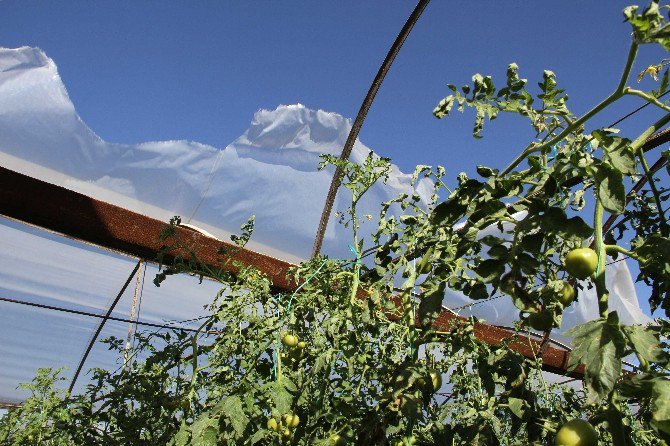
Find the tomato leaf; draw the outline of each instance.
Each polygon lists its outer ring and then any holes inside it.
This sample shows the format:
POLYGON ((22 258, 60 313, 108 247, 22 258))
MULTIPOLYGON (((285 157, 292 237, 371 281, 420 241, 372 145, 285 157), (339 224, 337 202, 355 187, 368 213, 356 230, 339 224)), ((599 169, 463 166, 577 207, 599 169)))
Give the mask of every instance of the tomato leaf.
POLYGON ((286 413, 290 410, 293 399, 292 395, 288 391, 283 382, 287 379, 283 376, 281 381, 275 381, 269 384, 270 390, 270 395, 277 409, 281 413, 286 413))
POLYGON ((605 209, 614 214, 620 214, 625 211, 626 197, 626 193, 623 181, 623 177, 622 172, 605 163, 601 163, 592 167, 595 181, 597 185, 596 194, 605 209))
POLYGON ((573 338, 574 348, 570 356, 568 368, 572 370, 580 364, 585 365, 585 375, 584 380, 588 393, 587 404, 593 404, 599 402, 610 393, 621 374, 622 358, 625 352, 626 341, 619 324, 617 312, 611 312, 606 320, 602 319, 591 321, 577 326, 567 331, 566 335, 573 338))
POLYGON ((505 264, 497 259, 487 259, 480 262, 474 270, 478 277, 485 283, 490 283, 497 279, 504 273, 505 269, 505 264))
POLYGON ((546 209, 543 215, 538 217, 540 223, 540 227, 543 231, 553 233, 566 240, 577 239, 581 240, 590 236, 593 234, 593 229, 579 216, 568 218, 565 210, 557 207, 551 207, 546 209))
POLYGON ((631 141, 625 138, 611 136, 607 135, 602 131, 599 130, 592 133, 594 137, 598 140, 599 146, 603 149, 605 156, 605 160, 622 173, 624 174, 631 175, 636 173, 636 167, 635 154, 630 145, 631 141))
POLYGON ((249 418, 245 415, 245 411, 241 399, 238 397, 233 395, 226 398, 220 404, 220 409, 229 421, 230 421, 237 436, 241 436, 249 422, 249 418))
POLYGON ((508 405, 511 412, 517 417, 521 419, 524 419, 526 415, 530 408, 529 404, 526 400, 512 397, 508 398, 508 405))
POLYGON ((219 431, 219 424, 217 419, 212 418, 207 415, 200 418, 194 422, 191 428, 193 435, 191 444, 195 446, 215 446, 218 444, 217 439, 219 431))
POLYGON ((656 291, 649 300, 652 311, 659 307, 666 309, 666 315, 670 315, 670 238, 663 237, 658 234, 652 234, 643 240, 640 238, 634 239, 631 244, 637 257, 641 273, 637 279, 652 282, 655 284, 656 291))
POLYGON ((419 304, 418 313, 419 319, 423 327, 430 327, 436 319, 442 308, 442 304, 444 297, 446 286, 446 282, 442 282, 433 286, 428 290, 424 294, 419 304))
POLYGON ((630 342, 637 353, 639 355, 644 359, 649 362, 659 363, 665 359, 663 352, 661 348, 659 339, 654 331, 646 327, 638 325, 624 327, 625 332, 630 342))
POLYGON ((191 438, 191 435, 187 426, 184 422, 180 429, 172 439, 170 444, 176 446, 184 446, 188 445, 191 438))
POLYGON ((651 405, 652 415, 651 425, 666 439, 670 438, 670 404, 667 403, 670 401, 670 380, 663 378, 658 378, 653 382, 651 405))

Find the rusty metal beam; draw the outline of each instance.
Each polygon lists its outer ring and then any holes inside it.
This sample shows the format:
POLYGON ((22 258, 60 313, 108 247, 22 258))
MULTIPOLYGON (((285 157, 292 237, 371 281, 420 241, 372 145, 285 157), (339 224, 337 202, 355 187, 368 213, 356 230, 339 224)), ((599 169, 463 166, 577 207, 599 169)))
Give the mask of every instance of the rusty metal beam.
MULTIPOLYGON (((0 166, 0 214, 36 226, 79 240, 150 261, 154 261, 161 246, 158 236, 167 223, 48 183, 0 166)), ((218 252, 222 248, 229 252, 238 249, 236 245, 210 238, 189 229, 177 227, 179 237, 190 244, 200 260, 210 265, 223 268, 234 274, 238 269, 231 263, 221 264, 218 252)), ((290 263, 248 250, 239 250, 234 259, 245 265, 254 265, 264 272, 276 287, 283 290, 293 289, 294 285, 286 276, 290 263)))
MULTIPOLYGON (((166 223, 43 181, 0 167, 0 215, 36 226, 85 242, 150 261, 156 258, 161 245, 158 235, 166 223)), ((235 259, 245 265, 255 266, 269 278, 277 289, 284 291, 293 291, 297 285, 287 278, 287 272, 293 264, 243 248, 235 253, 235 259)), ((228 250, 237 249, 235 245, 210 238, 185 228, 178 227, 179 237, 190 244, 200 260, 212 266, 223 268, 234 274, 238 269, 230 262, 221 265, 219 253, 221 247, 228 250)), ((566 375, 569 351, 550 347, 541 355, 545 370, 566 375)), ((511 331, 476 322, 475 333, 478 338, 490 344, 499 344, 515 335, 511 331)), ((526 357, 535 358, 540 348, 540 341, 518 335, 511 347, 526 357)), ((439 316, 436 322, 436 328, 447 330, 454 323, 466 319, 445 310, 439 316)), ((579 369, 571 376, 582 376, 579 369)))

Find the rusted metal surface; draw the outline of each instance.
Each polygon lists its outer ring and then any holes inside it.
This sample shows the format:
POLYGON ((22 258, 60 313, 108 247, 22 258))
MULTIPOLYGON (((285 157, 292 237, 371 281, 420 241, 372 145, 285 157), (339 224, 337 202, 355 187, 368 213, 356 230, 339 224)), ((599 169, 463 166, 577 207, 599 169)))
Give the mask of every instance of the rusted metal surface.
MULTIPOLYGON (((27 176, 4 168, 0 167, 0 214, 33 225, 79 240, 150 261, 155 260, 161 245, 157 237, 166 223, 27 176)), ((287 272, 293 265, 287 262, 242 248, 234 257, 243 264, 255 266, 269 278, 277 289, 290 292, 296 285, 287 278, 287 272)), ((200 260, 212 266, 221 267, 233 274, 238 271, 231 263, 220 264, 219 248, 238 249, 234 244, 219 241, 185 228, 177 228, 180 238, 189 242, 200 260)), ((570 352, 549 346, 542 356, 545 370, 565 375, 570 352)), ((514 336, 511 331, 476 322, 475 333, 478 338, 490 344, 498 344, 514 336)), ((539 341, 521 336, 511 344, 512 348, 529 358, 534 358, 540 347, 539 341)), ((456 321, 466 319, 444 310, 438 318, 435 326, 446 330, 456 321)), ((582 375, 578 369, 572 376, 582 375)))
MULTIPOLYGON (((490 345, 499 345, 507 341, 510 348, 528 358, 533 359, 541 355, 543 370, 562 375, 578 378, 582 378, 585 370, 581 365, 568 373, 567 369, 569 361, 570 351, 566 349, 545 345, 544 350, 540 351, 542 344, 542 336, 527 336, 513 331, 479 322, 474 322, 474 334, 480 340, 490 345)), ((456 326, 460 324, 465 325, 469 323, 468 318, 456 314, 451 310, 443 309, 432 325, 435 330, 443 332, 449 332, 456 326)), ((404 308, 399 297, 392 297, 396 310, 388 315, 391 320, 399 320, 404 308)), ((364 298, 368 295, 359 293, 359 297, 364 298)))
MULTIPOLYGON (((150 261, 154 261, 161 246, 158 236, 161 230, 166 226, 165 222, 56 186, 4 168, 0 166, 0 214, 18 220, 86 242, 150 261)), ((219 249, 223 248, 230 252, 238 248, 235 244, 215 240, 185 228, 177 228, 179 237, 190 244, 200 260, 212 266, 218 267, 235 274, 238 269, 230 262, 221 265, 219 249)), ((293 284, 285 277, 291 263, 245 249, 237 252, 233 258, 245 265, 254 265, 264 272, 276 287, 283 290, 293 289, 293 284)))
POLYGON ((11 402, 5 401, 0 401, 0 409, 15 409, 20 407, 23 405, 20 403, 11 402))
MULTIPOLYGON (((528 336, 520 335, 516 334, 515 340, 510 339, 515 337, 515 333, 505 329, 477 322, 474 322, 474 332, 477 338, 491 345, 498 345, 506 340, 512 340, 509 344, 510 348, 528 358, 534 358, 538 355, 541 345, 541 338, 535 339, 528 336)), ((584 369, 581 366, 566 374, 570 353, 568 350, 550 346, 545 348, 541 356, 544 370, 550 372, 580 378, 583 376, 584 369)), ((466 318, 454 314, 448 311, 443 311, 438 317, 435 323, 437 329, 447 329, 453 326, 453 323, 464 322, 466 318)))

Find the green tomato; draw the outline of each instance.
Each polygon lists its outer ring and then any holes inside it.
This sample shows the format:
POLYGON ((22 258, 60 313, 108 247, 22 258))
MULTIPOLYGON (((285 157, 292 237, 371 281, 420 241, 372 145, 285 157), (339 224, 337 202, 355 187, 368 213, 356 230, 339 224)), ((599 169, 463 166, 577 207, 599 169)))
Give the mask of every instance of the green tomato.
POLYGON ((284 346, 292 348, 293 347, 294 347, 299 343, 299 339, 295 336, 291 334, 285 334, 282 338, 281 340, 284 346))
POLYGON ((303 341, 301 341, 297 343, 297 347, 300 349, 302 349, 306 348, 307 344, 303 341))
POLYGON ((431 392, 435 392, 441 388, 442 384, 442 378, 440 373, 434 370, 429 370, 428 376, 425 378, 421 378, 417 379, 417 385, 422 388, 426 389, 430 381, 431 388, 427 389, 431 392))
POLYGON ((544 311, 537 313, 531 313, 528 317, 527 321, 529 326, 535 330, 544 332, 551 329, 553 326, 553 319, 550 313, 544 311))
POLYGON ((559 302, 564 306, 562 307, 567 307, 573 303, 575 296, 575 291, 573 287, 567 281, 563 281, 563 286, 557 297, 559 302))
POLYGON ((290 428, 294 428, 298 426, 300 421, 298 415, 286 414, 283 416, 283 420, 286 426, 290 428))
POLYGON ((298 415, 293 414, 295 415, 292 415, 290 422, 287 422, 287 425, 292 428, 296 428, 299 424, 300 420, 298 416, 298 415))
POLYGON ((440 373, 432 369, 429 373, 433 388, 433 392, 439 390, 442 386, 442 377, 440 373))
POLYGON ((279 427, 278 423, 277 423, 276 419, 272 418, 269 418, 267 422, 267 428, 271 430, 278 431, 279 427))
POLYGON ((592 275, 596 271, 598 264, 598 256, 596 252, 589 248, 579 248, 573 250, 568 253, 564 261, 565 270, 572 276, 578 279, 586 279, 592 275))
POLYGON ((592 425, 587 421, 579 419, 573 419, 562 426, 557 433, 555 441, 555 446, 598 446, 598 434, 592 425))
POLYGON ((291 433, 289 429, 284 429, 282 433, 282 436, 285 438, 287 438, 291 436, 291 433))
POLYGON ((334 434, 329 437, 329 445, 332 446, 346 446, 347 444, 347 440, 342 437, 338 434, 334 434))

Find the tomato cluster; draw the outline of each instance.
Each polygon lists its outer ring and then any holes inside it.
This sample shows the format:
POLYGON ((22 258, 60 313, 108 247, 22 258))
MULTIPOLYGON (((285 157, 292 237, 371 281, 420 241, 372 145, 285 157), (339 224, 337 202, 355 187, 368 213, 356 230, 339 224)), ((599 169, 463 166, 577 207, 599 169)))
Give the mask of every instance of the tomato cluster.
POLYGON ((267 422, 267 428, 276 432, 280 434, 282 438, 287 439, 291 437, 295 428, 297 428, 300 422, 299 416, 296 414, 286 413, 282 417, 278 419, 274 417, 269 418, 267 422))
POLYGON ((295 363, 303 357, 305 349, 307 348, 307 343, 299 340, 298 336, 289 333, 285 333, 281 338, 281 342, 288 350, 288 352, 280 352, 280 358, 283 363, 295 363))

